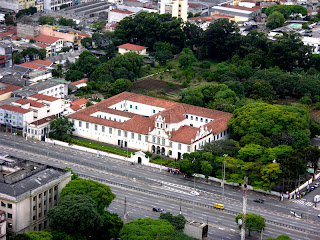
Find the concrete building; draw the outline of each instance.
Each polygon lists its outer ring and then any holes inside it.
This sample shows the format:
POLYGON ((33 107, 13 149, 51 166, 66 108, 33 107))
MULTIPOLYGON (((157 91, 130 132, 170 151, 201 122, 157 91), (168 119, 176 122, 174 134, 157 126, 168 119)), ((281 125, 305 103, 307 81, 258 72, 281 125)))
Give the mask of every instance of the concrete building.
POLYGON ((211 11, 211 15, 215 15, 219 14, 233 17, 235 22, 243 21, 244 22, 254 19, 255 19, 256 14, 253 9, 249 9, 243 10, 245 9, 239 9, 240 7, 237 8, 229 7, 230 5, 227 6, 216 6, 212 7, 211 11))
POLYGON ((158 3, 158 13, 161 14, 169 13, 172 14, 173 17, 181 18, 183 21, 187 21, 188 11, 188 0, 159 0, 158 3))
POLYGON ((47 53, 47 57, 54 56, 62 49, 63 45, 63 39, 59 37, 55 37, 41 34, 39 36, 35 37, 27 37, 27 39, 32 39, 36 41, 36 42, 47 46, 50 47, 48 52, 47 53))
POLYGON ((89 139, 96 140, 107 143, 144 151, 149 151, 153 153, 166 155, 172 158, 180 159, 184 153, 190 153, 202 148, 204 144, 209 142, 228 139, 230 134, 228 129, 227 124, 232 114, 175 102, 151 97, 127 92, 119 94, 87 108, 76 112, 67 117, 74 123, 74 135, 89 139))
POLYGON ((40 34, 40 29, 38 24, 36 23, 26 23, 18 22, 17 25, 17 36, 20 38, 26 38, 27 36, 35 38, 36 37, 40 34))
POLYGON ((48 228, 48 219, 47 214, 50 208, 57 205, 60 196, 59 195, 62 189, 71 179, 71 175, 70 171, 38 163, 28 160, 18 158, 9 155, 5 153, 1 153, 0 158, 0 211, 6 212, 7 224, 7 234, 14 235, 24 232, 31 231, 39 231, 48 228))
POLYGON ((205 223, 197 222, 193 220, 194 221, 189 222, 185 224, 184 233, 189 236, 197 239, 202 240, 207 239, 208 227, 209 226, 205 223))
POLYGON ((118 51, 121 55, 122 54, 129 52, 136 52, 138 54, 143 55, 147 55, 146 49, 149 47, 147 47, 141 46, 133 44, 127 43, 119 46, 118 47, 118 51))
POLYGON ((56 116, 53 115, 37 120, 27 125, 27 138, 31 138, 40 141, 44 141, 46 137, 50 130, 50 122, 56 119, 56 116))
POLYGON ((0 240, 6 240, 6 212, 0 210, 0 240))
POLYGON ((10 68, 12 65, 12 58, 13 48, 11 42, 7 41, 2 41, 4 42, 0 42, 0 68, 6 67, 4 68, 10 68))
POLYGON ((72 6, 72 4, 73 0, 58 0, 60 1, 52 0, 44 0, 44 10, 51 11, 49 10, 54 11, 60 10, 61 5, 67 4, 68 6, 72 6))
POLYGON ((12 93, 17 97, 26 98, 36 94, 41 94, 54 97, 57 98, 61 98, 61 99, 68 95, 68 88, 67 84, 62 83, 50 80, 46 80, 48 81, 39 82, 39 83, 24 87, 23 89, 17 90, 12 93))

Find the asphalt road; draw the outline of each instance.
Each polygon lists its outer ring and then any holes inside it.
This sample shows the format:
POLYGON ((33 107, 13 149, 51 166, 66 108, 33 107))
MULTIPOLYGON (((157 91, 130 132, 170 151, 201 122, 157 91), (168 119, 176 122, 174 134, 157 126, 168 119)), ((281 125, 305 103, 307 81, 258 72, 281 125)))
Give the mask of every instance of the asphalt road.
MULTIPOLYGON (((0 145, 3 145, 3 151, 13 155, 34 160, 61 167, 68 166, 72 168, 75 172, 83 174, 87 176, 95 176, 101 179, 123 184, 127 186, 133 186, 139 189, 133 191, 129 189, 109 184, 113 191, 117 196, 116 200, 110 205, 110 211, 123 215, 124 207, 123 203, 125 195, 127 198, 127 211, 129 211, 128 219, 135 219, 141 217, 146 217, 157 218, 159 213, 152 212, 152 207, 159 207, 178 215, 180 208, 180 201, 174 200, 180 198, 187 202, 181 202, 181 208, 182 212, 187 218, 209 223, 209 239, 239 239, 239 231, 234 221, 235 215, 229 212, 238 213, 242 211, 242 194, 240 189, 235 189, 229 188, 225 189, 225 199, 221 195, 221 188, 215 184, 209 184, 197 181, 196 186, 197 191, 201 191, 201 196, 193 197, 190 193, 193 187, 193 179, 185 179, 180 176, 174 176, 167 173, 156 171, 152 169, 129 165, 120 161, 98 158, 92 154, 74 151, 40 142, 26 141, 20 137, 16 137, 0 134, 0 145), (200 207, 196 204, 192 204, 193 200, 195 202, 212 206, 215 202, 224 203, 226 208, 230 212, 222 211, 218 211, 211 208, 200 207), (105 171, 96 169, 102 166, 106 166, 110 169, 123 171, 121 173, 111 174, 105 171), (96 168, 91 168, 87 166, 82 166, 81 163, 90 164, 96 168), (133 182, 132 175, 141 179, 133 182), (80 164, 69 163, 77 160, 80 164), (161 183, 162 186, 154 184, 156 182, 161 183), (148 181, 142 181, 145 177, 148 181), (147 194, 142 191, 149 191, 147 194), (171 199, 168 197, 173 197, 176 199, 171 199), (69 162, 62 161, 67 159, 69 162), (162 194, 160 197, 156 194, 162 194)), ((255 213, 259 214, 268 220, 307 230, 311 230, 320 234, 319 225, 317 214, 313 208, 290 201, 279 202, 277 198, 270 196, 264 196, 255 192, 249 192, 248 197, 248 207, 247 212, 255 213), (298 219, 289 215, 291 210, 304 213, 305 219, 298 219), (254 203, 254 198, 262 198, 266 200, 264 204, 254 203)), ((267 223, 267 227, 263 238, 271 237, 275 237, 282 234, 287 234, 293 239, 320 239, 320 235, 311 235, 302 231, 297 231, 291 228, 285 228, 273 224, 267 223)), ((252 240, 261 236, 257 234, 253 234, 252 240)))

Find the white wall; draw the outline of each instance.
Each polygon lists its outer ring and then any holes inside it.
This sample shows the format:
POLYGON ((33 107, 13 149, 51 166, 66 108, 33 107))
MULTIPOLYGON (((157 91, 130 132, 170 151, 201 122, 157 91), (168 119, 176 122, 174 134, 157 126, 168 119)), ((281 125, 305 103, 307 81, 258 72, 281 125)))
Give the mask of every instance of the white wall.
POLYGON ((122 101, 109 107, 110 108, 118 110, 126 111, 144 116, 151 116, 155 114, 164 110, 166 110, 163 108, 154 106, 130 101, 123 100, 125 101, 122 101))
POLYGON ((68 91, 66 84, 61 83, 61 84, 55 86, 41 91, 39 91, 39 94, 47 95, 48 96, 52 96, 58 98, 63 98, 67 95, 68 91))
POLYGON ((123 48, 118 48, 118 52, 121 54, 124 54, 130 52, 136 52, 138 54, 143 55, 147 55, 147 53, 146 49, 141 50, 139 51, 135 51, 123 48))

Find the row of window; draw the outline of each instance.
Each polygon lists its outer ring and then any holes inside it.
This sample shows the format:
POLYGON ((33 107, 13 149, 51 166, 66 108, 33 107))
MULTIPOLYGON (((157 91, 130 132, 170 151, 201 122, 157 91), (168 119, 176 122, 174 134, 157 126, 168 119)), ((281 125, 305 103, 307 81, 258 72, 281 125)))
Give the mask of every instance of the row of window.
POLYGON ((7 203, 3 201, 1 201, 1 207, 7 207, 8 209, 12 209, 12 204, 11 203, 7 203))
MULTIPOLYGON (((204 122, 207 123, 209 122, 209 119, 205 118, 204 120, 201 116, 200 119, 200 122, 206 121, 204 122)), ((199 119, 200 118, 196 117, 190 116, 190 119, 191 120, 193 120, 198 121, 199 119)), ((185 115, 186 119, 188 119, 189 117, 188 115, 185 115)), ((211 119, 210 121, 212 121, 211 119)))
MULTIPOLYGON (((11 118, 11 114, 6 113, 5 117, 7 118, 11 118)), ((12 119, 16 119, 16 115, 12 115, 12 119)), ((19 116, 19 120, 22 120, 22 116, 19 116)), ((0 116, 3 116, 3 113, 0 113, 0 116)))

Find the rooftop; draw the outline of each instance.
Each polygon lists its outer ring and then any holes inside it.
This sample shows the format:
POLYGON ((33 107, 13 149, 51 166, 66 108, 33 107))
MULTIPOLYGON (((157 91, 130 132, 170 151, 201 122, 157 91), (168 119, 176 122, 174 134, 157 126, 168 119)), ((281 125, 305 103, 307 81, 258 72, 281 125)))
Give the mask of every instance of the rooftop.
POLYGON ((139 51, 149 48, 147 47, 141 46, 133 44, 128 43, 118 46, 118 48, 122 48, 134 51, 139 51))
POLYGON ((34 39, 35 41, 40 42, 51 44, 52 44, 61 39, 61 38, 50 36, 41 34, 35 38, 34 39))
POLYGON ((52 102, 57 100, 59 99, 51 96, 49 96, 42 94, 36 94, 29 97, 34 99, 41 100, 52 102))
POLYGON ((30 110, 24 109, 23 108, 11 105, 4 105, 0 106, 1 109, 8 110, 13 112, 17 112, 23 114, 30 112, 30 110))
POLYGON ((125 9, 123 10, 117 8, 115 9, 114 9, 110 12, 113 12, 125 14, 130 14, 128 15, 135 13, 130 11, 129 11, 125 9))
POLYGON ((81 99, 71 102, 72 105, 77 105, 81 106, 87 103, 89 101, 84 98, 81 98, 81 99))
POLYGON ((70 177, 70 172, 67 170, 54 167, 15 157, 4 153, 0 153, 0 195, 8 195, 13 197, 17 197, 23 194, 28 193, 52 181, 62 177, 70 177))

